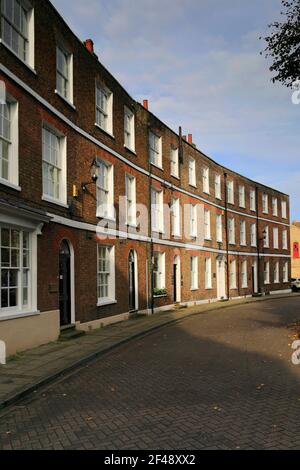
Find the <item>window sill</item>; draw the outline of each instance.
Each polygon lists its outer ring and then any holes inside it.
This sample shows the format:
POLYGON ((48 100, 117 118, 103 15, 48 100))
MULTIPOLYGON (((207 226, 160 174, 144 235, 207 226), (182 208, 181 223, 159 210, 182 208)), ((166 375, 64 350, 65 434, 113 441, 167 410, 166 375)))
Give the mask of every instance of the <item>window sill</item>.
POLYGON ((200 290, 199 289, 199 287, 195 288, 191 288, 190 291, 193 292, 200 290))
POLYGON ((244 206, 240 205, 239 204, 239 208, 245 210, 246 208, 246 206, 242 205, 244 206))
POLYGON ((160 298, 164 298, 168 296, 167 294, 162 294, 164 295, 153 295, 153 298, 157 299, 160 298))
POLYGON ((172 237, 181 239, 182 238, 180 233, 172 233, 172 237))
POLYGON ((101 127, 99 124, 95 123, 95 127, 96 127, 103 132, 113 139, 115 139, 115 136, 110 132, 101 127))
POLYGON ((12 183, 11 183, 8 181, 4 179, 0 178, 0 185, 3 185, 8 187, 12 189, 20 192, 21 191, 21 187, 12 183))
POLYGON ((97 303, 97 307, 101 307, 104 306, 117 304, 117 301, 112 299, 108 299, 106 300, 99 300, 97 303))
POLYGON ((67 104, 74 110, 76 110, 76 108, 74 104, 63 96, 59 91, 55 89, 55 94, 57 95, 67 104))
POLYGON ((175 175, 171 173, 170 176, 173 178, 178 179, 176 180, 180 181, 180 177, 177 175, 175 175))
POLYGON ((38 316, 40 315, 40 311, 25 311, 23 312, 18 312, 10 313, 4 314, 6 313, 0 315, 0 322, 3 321, 14 320, 16 319, 29 317, 34 316, 38 316))
POLYGON ((164 168, 163 167, 151 162, 151 165, 158 169, 162 171, 164 171, 164 168))
POLYGON ((136 156, 137 156, 136 151, 132 149, 125 145, 124 146, 125 150, 126 150, 136 156))
POLYGON ((212 238, 211 237, 207 238, 205 236, 204 241, 211 242, 212 242, 212 238))
POLYGON ((210 192, 204 191, 203 192, 205 195, 210 196, 210 192))
POLYGON ((129 228, 137 229, 139 226, 137 223, 128 223, 127 221, 126 225, 128 229, 129 228))
POLYGON ((42 200, 49 203, 56 205, 57 205, 64 208, 69 209, 69 205, 64 203, 60 201, 47 196, 42 196, 42 200))
POLYGON ((0 38, 0 44, 1 44, 8 50, 23 64, 35 75, 37 75, 37 73, 35 69, 21 58, 22 57, 19 57, 17 53, 0 38))
POLYGON ((196 185, 191 183, 189 183, 189 186, 193 187, 194 189, 198 189, 196 185))
POLYGON ((116 219, 115 217, 107 216, 99 214, 98 214, 95 216, 99 219, 104 220, 109 222, 113 222, 116 223, 116 219))
POLYGON ((205 290, 212 290, 213 289, 211 285, 210 287, 205 287, 205 290))

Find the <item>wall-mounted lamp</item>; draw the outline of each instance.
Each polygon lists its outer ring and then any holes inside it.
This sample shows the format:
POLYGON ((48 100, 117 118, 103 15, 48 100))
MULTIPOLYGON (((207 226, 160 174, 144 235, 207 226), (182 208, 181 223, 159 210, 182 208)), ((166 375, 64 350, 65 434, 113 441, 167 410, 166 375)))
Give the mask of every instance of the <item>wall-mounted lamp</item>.
POLYGON ((96 160, 94 160, 92 164, 90 169, 91 181, 82 183, 81 186, 82 190, 85 192, 87 191, 87 187, 92 184, 94 184, 97 182, 98 178, 98 170, 99 166, 96 160))

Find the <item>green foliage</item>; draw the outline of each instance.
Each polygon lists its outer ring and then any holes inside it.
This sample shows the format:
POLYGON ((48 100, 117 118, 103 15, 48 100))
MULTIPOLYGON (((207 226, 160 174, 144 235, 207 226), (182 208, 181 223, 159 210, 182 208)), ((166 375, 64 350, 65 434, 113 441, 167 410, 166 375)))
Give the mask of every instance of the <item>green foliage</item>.
POLYGON ((273 82, 280 82, 287 87, 291 87, 294 81, 300 79, 300 0, 282 0, 283 11, 280 13, 284 17, 283 21, 276 21, 268 26, 272 30, 270 35, 264 38, 267 44, 266 48, 262 54, 265 53, 266 58, 271 59, 272 63, 270 70, 276 74, 272 79, 273 82))
POLYGON ((154 289, 153 290, 153 295, 156 296, 162 296, 167 295, 167 290, 165 289, 160 289, 156 288, 154 289))

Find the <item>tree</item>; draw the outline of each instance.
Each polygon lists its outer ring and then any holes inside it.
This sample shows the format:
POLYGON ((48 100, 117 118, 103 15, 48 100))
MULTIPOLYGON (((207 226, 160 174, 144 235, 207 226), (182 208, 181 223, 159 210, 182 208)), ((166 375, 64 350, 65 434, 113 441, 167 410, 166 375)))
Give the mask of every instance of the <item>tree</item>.
POLYGON ((272 62, 270 70, 276 74, 272 79, 273 82, 280 82, 287 87, 291 87, 295 81, 300 80, 300 0, 282 0, 283 10, 280 15, 284 16, 284 21, 276 21, 268 26, 272 31, 270 35, 264 38, 268 45, 264 51, 266 58, 270 58, 272 62))

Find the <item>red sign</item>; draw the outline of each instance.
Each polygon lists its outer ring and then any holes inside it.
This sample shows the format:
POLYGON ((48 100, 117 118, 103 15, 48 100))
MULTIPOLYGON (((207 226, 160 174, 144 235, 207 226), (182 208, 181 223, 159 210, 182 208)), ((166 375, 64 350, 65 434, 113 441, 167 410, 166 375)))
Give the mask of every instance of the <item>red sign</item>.
POLYGON ((297 242, 296 241, 293 245, 293 258, 299 258, 299 243, 297 242))

